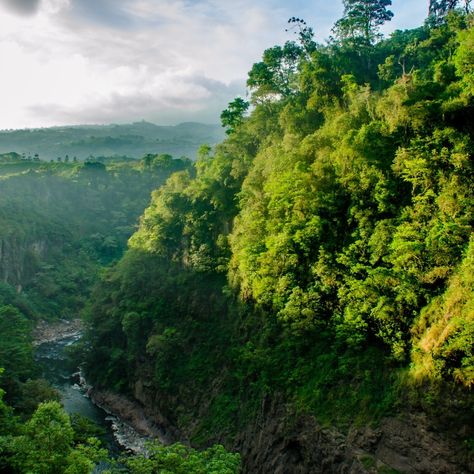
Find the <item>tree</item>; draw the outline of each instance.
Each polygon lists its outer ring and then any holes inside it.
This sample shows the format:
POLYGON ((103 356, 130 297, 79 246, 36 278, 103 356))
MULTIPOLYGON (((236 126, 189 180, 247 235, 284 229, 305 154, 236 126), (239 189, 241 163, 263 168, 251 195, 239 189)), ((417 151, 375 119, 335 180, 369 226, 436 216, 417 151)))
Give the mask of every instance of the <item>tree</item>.
POLYGON ((471 28, 462 32, 458 35, 460 42, 458 49, 454 55, 454 62, 458 75, 462 77, 463 95, 470 97, 474 96, 474 29, 471 28))
POLYGON ((143 164, 146 169, 148 169, 150 168, 152 163, 155 156, 154 154, 148 153, 142 158, 143 164))
POLYGON ((204 451, 198 451, 178 443, 168 446, 156 442, 148 444, 148 457, 136 456, 123 460, 132 474, 138 474, 162 472, 173 474, 206 473, 235 474, 240 471, 240 455, 237 453, 228 453, 222 445, 215 445, 204 451))
POLYGON ((452 10, 456 7, 460 0, 430 0, 429 7, 429 15, 433 15, 436 17, 440 17, 445 15, 448 11, 452 10))
POLYGON ((14 451, 13 464, 21 472, 36 474, 87 474, 93 471, 94 464, 107 457, 106 450, 100 448, 100 441, 94 438, 88 438, 85 443, 74 446, 74 433, 69 416, 62 408, 59 402, 51 401, 40 404, 35 412, 24 428, 24 435, 13 438, 12 445, 14 451))
POLYGON ((60 401, 60 393, 54 388, 44 379, 30 379, 21 385, 19 391, 19 395, 15 401, 15 408, 20 411, 22 415, 26 415, 30 416, 37 408, 40 403, 47 401, 60 401))
POLYGON ((22 472, 40 473, 44 474, 61 472, 66 462, 67 457, 71 450, 74 434, 68 415, 63 410, 58 402, 53 401, 41 404, 28 422, 25 427, 25 435, 21 437, 17 438, 17 457, 16 462, 22 472))
POLYGON ((300 18, 295 17, 291 17, 288 21, 288 25, 292 25, 285 31, 294 30, 298 37, 298 41, 308 55, 312 53, 316 50, 317 46, 316 42, 314 40, 314 33, 312 28, 307 25, 306 21, 300 18))
POLYGON ((152 161, 153 168, 158 169, 170 169, 173 167, 174 161, 173 157, 170 154, 162 153, 163 154, 155 155, 152 161))
MULTIPOLYGON (((436 20, 440 20, 446 16, 449 12, 457 8, 460 3, 460 0, 430 0, 429 4, 428 15, 436 20)), ((464 0, 464 9, 465 13, 469 13, 471 9, 471 4, 472 0, 464 0)))
POLYGON ((226 129, 226 133, 230 135, 235 132, 238 126, 243 122, 244 116, 248 109, 250 104, 242 98, 238 97, 228 104, 228 108, 223 111, 220 116, 222 125, 226 129))
MULTIPOLYGON (((13 413, 13 409, 4 402, 3 399, 5 392, 1 387, 0 390, 0 435, 10 432, 14 420, 13 413)), ((0 378, 5 370, 0 367, 0 378)), ((0 455, 2 450, 0 445, 0 455)), ((1 469, 1 462, 0 467, 1 469)))
POLYGON ((380 36, 379 31, 379 27, 387 21, 391 20, 393 13, 386 8, 392 4, 391 0, 344 0, 344 16, 336 22, 333 31, 341 40, 362 40, 366 44, 373 44, 380 36))
POLYGON ((33 367, 33 354, 31 342, 31 322, 13 306, 10 305, 0 306, 0 364, 5 370, 5 374, 8 379, 26 378, 31 374, 33 367))
POLYGON ((300 60, 304 52, 303 48, 294 42, 288 41, 283 47, 279 46, 275 46, 264 51, 262 61, 254 64, 248 76, 247 85, 252 91, 252 99, 263 99, 288 97, 296 91, 296 74, 300 60))

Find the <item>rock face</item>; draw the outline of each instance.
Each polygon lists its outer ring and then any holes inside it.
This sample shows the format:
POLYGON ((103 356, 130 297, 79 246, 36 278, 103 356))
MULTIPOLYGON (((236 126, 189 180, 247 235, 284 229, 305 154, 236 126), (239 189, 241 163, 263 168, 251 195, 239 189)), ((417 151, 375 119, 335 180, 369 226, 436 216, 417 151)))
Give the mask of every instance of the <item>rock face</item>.
POLYGON ((291 417, 280 404, 271 403, 267 409, 264 408, 261 418, 240 435, 236 447, 242 453, 245 473, 265 474, 269 473, 280 474, 356 473, 363 473, 367 472, 357 457, 353 448, 348 445, 344 436, 334 431, 320 427, 311 416, 291 417))
MULTIPOLYGON (((213 441, 226 444, 228 449, 240 452, 243 460, 243 473, 250 474, 393 474, 399 473, 416 474, 465 474, 474 473, 474 456, 466 457, 460 442, 440 435, 438 427, 431 425, 425 414, 406 414, 397 418, 385 418, 377 428, 367 427, 352 429, 345 435, 333 428, 322 427, 311 415, 295 415, 282 401, 266 399, 263 403, 259 415, 239 433, 233 444, 217 438, 213 441)), ((161 414, 151 393, 140 381, 135 388, 135 401, 108 391, 91 390, 91 397, 96 404, 118 416, 144 435, 158 437, 164 444, 179 440, 186 442, 186 434, 171 426, 167 418, 161 414)))
POLYGON ((169 444, 175 440, 170 430, 167 429, 167 422, 158 414, 154 414, 148 409, 135 400, 131 400, 125 396, 106 390, 101 390, 91 387, 87 394, 91 399, 93 403, 108 413, 115 415, 123 421, 133 427, 136 431, 142 435, 156 438, 165 444, 169 444))
POLYGON ((42 260, 47 256, 49 245, 46 239, 23 239, 12 236, 0 238, 0 280, 13 286, 17 287, 18 291, 21 291, 21 287, 27 283, 35 274, 38 261, 42 260))
POLYGON ((345 435, 335 430, 321 427, 313 417, 305 415, 297 416, 286 410, 285 406, 275 402, 266 401, 262 407, 261 415, 239 437, 236 447, 243 455, 244 465, 244 472, 255 474, 307 474, 384 473, 431 474, 461 474, 474 473, 474 457, 467 458, 463 452, 459 441, 446 438, 439 434, 424 414, 406 414, 397 418, 385 418, 376 430, 370 427, 351 430, 345 435))
POLYGON ((399 472, 410 473, 443 474, 451 473, 474 472, 474 463, 467 459, 463 460, 459 444, 436 433, 430 425, 425 414, 409 414, 399 418, 391 418, 385 419, 377 430, 366 429, 351 433, 349 441, 369 451, 377 459, 382 461, 399 472), (371 443, 366 441, 372 437, 371 443))

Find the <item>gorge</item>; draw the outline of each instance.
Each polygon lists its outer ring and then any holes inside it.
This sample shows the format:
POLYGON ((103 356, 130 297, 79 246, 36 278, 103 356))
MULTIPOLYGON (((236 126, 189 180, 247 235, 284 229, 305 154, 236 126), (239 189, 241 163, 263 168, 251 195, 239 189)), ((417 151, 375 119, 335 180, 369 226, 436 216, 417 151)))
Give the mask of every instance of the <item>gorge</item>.
POLYGON ((0 409, 0 472, 28 472, 47 456, 37 474, 91 472, 108 457, 93 435, 94 427, 73 425, 57 403, 58 395, 42 381, 34 362, 30 335, 37 321, 82 318, 82 338, 67 351, 74 367, 80 364, 92 388, 91 399, 119 415, 138 431, 160 437, 164 443, 150 444, 145 455, 122 457, 109 469, 139 474, 155 472, 233 474, 417 473, 474 473, 474 159, 474 19, 468 8, 434 10, 423 26, 380 37, 375 20, 364 31, 347 7, 328 44, 318 44, 303 19, 289 19, 297 27, 295 40, 267 49, 248 74, 249 101, 235 98, 221 116, 228 137, 216 146, 201 145, 195 161, 163 154, 146 154, 141 160, 91 159, 84 162, 35 162, 12 155, 0 162, 0 364, 4 368, 0 409), (63 451, 41 449, 41 428, 59 425, 67 436, 63 451))

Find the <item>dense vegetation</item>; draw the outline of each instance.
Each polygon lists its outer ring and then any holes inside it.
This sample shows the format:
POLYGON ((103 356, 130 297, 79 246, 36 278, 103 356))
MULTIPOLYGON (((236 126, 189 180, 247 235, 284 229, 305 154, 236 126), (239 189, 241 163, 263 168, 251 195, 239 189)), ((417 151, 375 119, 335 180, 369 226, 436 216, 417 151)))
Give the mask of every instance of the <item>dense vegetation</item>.
POLYGON ((38 319, 70 318, 76 316, 87 300, 92 286, 98 279, 101 269, 121 256, 138 218, 149 200, 150 191, 163 183, 171 173, 189 167, 189 160, 175 159, 168 155, 147 155, 143 160, 131 162, 110 162, 88 161, 84 163, 48 163, 37 161, 27 162, 14 153, 3 157, 0 168, 0 367, 5 369, 2 379, 2 386, 6 391, 6 400, 26 416, 31 414, 39 402, 45 399, 57 399, 59 395, 40 379, 33 360, 32 329, 38 319))
MULTIPOLYGON (((88 313, 89 324, 87 372, 95 383, 134 395, 147 386, 153 404, 198 445, 218 438, 232 445, 239 430, 255 416, 265 398, 279 398, 323 422, 343 427, 370 422, 402 409, 450 411, 457 422, 472 426, 472 387, 474 383, 473 239, 474 35, 471 15, 447 8, 418 29, 393 33, 388 39, 379 40, 377 27, 389 18, 384 1, 362 22, 351 7, 361 2, 346 2, 345 16, 334 27, 335 38, 326 46, 314 43, 311 30, 301 19, 291 18, 298 40, 268 49, 249 73, 250 105, 238 97, 221 116, 230 136, 214 150, 204 146, 193 169, 173 174, 162 188, 156 191, 124 258, 106 274, 96 289, 88 313)), ((472 444, 472 433, 465 433, 465 446, 472 444)))
POLYGON ((217 147, 201 146, 196 163, 148 154, 140 163, 40 163, 9 154, 2 161, 2 241, 24 235, 37 259, 19 275, 2 275, 8 284, 0 289, 0 353, 6 402, 0 400, 0 468, 7 472, 86 472, 107 455, 67 417, 55 401, 56 394, 34 378, 30 332, 36 314, 53 314, 58 307, 79 310, 101 265, 117 262, 101 275, 84 313, 88 328, 80 353, 88 377, 95 385, 125 393, 151 405, 201 451, 179 444, 168 447, 150 444, 148 456, 124 459, 120 468, 133 472, 231 473, 239 471, 239 456, 226 452, 216 441, 234 449, 243 430, 274 402, 285 406, 289 416, 304 414, 342 431, 379 421, 389 414, 416 411, 446 423, 441 429, 456 431, 462 456, 472 456, 474 416, 472 391, 474 384, 474 240, 472 236, 474 209, 474 29, 468 1, 464 10, 454 8, 461 2, 430 1, 430 16, 423 27, 381 38, 378 27, 391 18, 388 0, 344 0, 344 16, 336 24, 329 44, 316 44, 311 29, 299 18, 289 19, 297 40, 267 49, 249 73, 250 102, 237 97, 221 115, 229 137, 217 147), (156 188, 122 259, 125 242, 146 195, 151 188, 156 188), (49 254, 39 251, 37 235, 47 235, 49 254), (24 424, 12 417, 13 404, 24 424), (18 182, 27 190, 17 196, 18 182))
POLYGON ((103 268, 121 257, 137 220, 149 200, 150 191, 162 185, 171 173, 189 168, 190 160, 174 159, 169 155, 147 155, 141 160, 109 159, 101 158, 80 163, 74 160, 49 163, 36 159, 28 160, 15 152, 0 156, 0 275, 2 279, 0 286, 0 430, 0 472, 51 474, 61 473, 76 474, 92 472, 97 463, 102 463, 111 472, 123 472, 127 465, 130 472, 152 472, 157 467, 178 473, 203 472, 236 473, 239 467, 240 456, 228 453, 219 445, 201 453, 178 444, 168 447, 150 446, 147 458, 136 456, 119 460, 111 459, 96 437, 100 432, 91 422, 79 416, 69 417, 59 404, 60 394, 42 378, 34 361, 32 329, 39 318, 55 319, 76 316, 89 296, 90 290, 103 268))
POLYGON ((106 264, 120 257, 133 230, 139 216, 148 202, 150 191, 161 185, 172 172, 187 168, 190 160, 183 159, 175 160, 169 155, 147 155, 143 160, 130 162, 90 161, 83 163, 47 163, 39 161, 26 162, 19 158, 0 164, 0 240, 2 247, 0 255, 0 277, 5 283, 17 287, 17 291, 27 295, 41 315, 64 316, 78 311, 97 270, 97 263, 106 264))
POLYGON ((147 456, 125 456, 118 460, 110 458, 106 450, 100 447, 99 440, 77 428, 58 402, 52 401, 41 403, 26 424, 21 424, 14 417, 11 408, 1 400, 2 392, 0 392, 0 471, 5 473, 66 474, 90 474, 98 463, 102 463, 102 472, 111 474, 127 472, 141 474, 164 472, 179 474, 201 473, 234 474, 238 472, 240 461, 239 455, 226 452, 222 446, 215 446, 202 452, 177 444, 165 447, 158 444, 150 444, 147 456))

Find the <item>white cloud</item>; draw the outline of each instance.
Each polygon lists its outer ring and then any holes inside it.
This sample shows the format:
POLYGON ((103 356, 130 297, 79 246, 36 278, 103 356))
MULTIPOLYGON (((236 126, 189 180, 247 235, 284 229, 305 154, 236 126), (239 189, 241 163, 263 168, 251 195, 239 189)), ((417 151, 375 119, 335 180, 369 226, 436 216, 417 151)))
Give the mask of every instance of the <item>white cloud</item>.
POLYGON ((246 73, 265 48, 284 41, 290 36, 284 32, 287 19, 294 15, 304 17, 314 26, 319 39, 327 38, 331 25, 342 13, 342 6, 323 1, 295 0, 290 4, 282 0, 0 0, 0 56, 4 65, 0 80, 0 128, 42 126, 86 122, 110 122, 137 120, 142 118, 160 123, 169 123, 190 120, 219 121, 219 113, 232 98, 243 93, 246 73))

